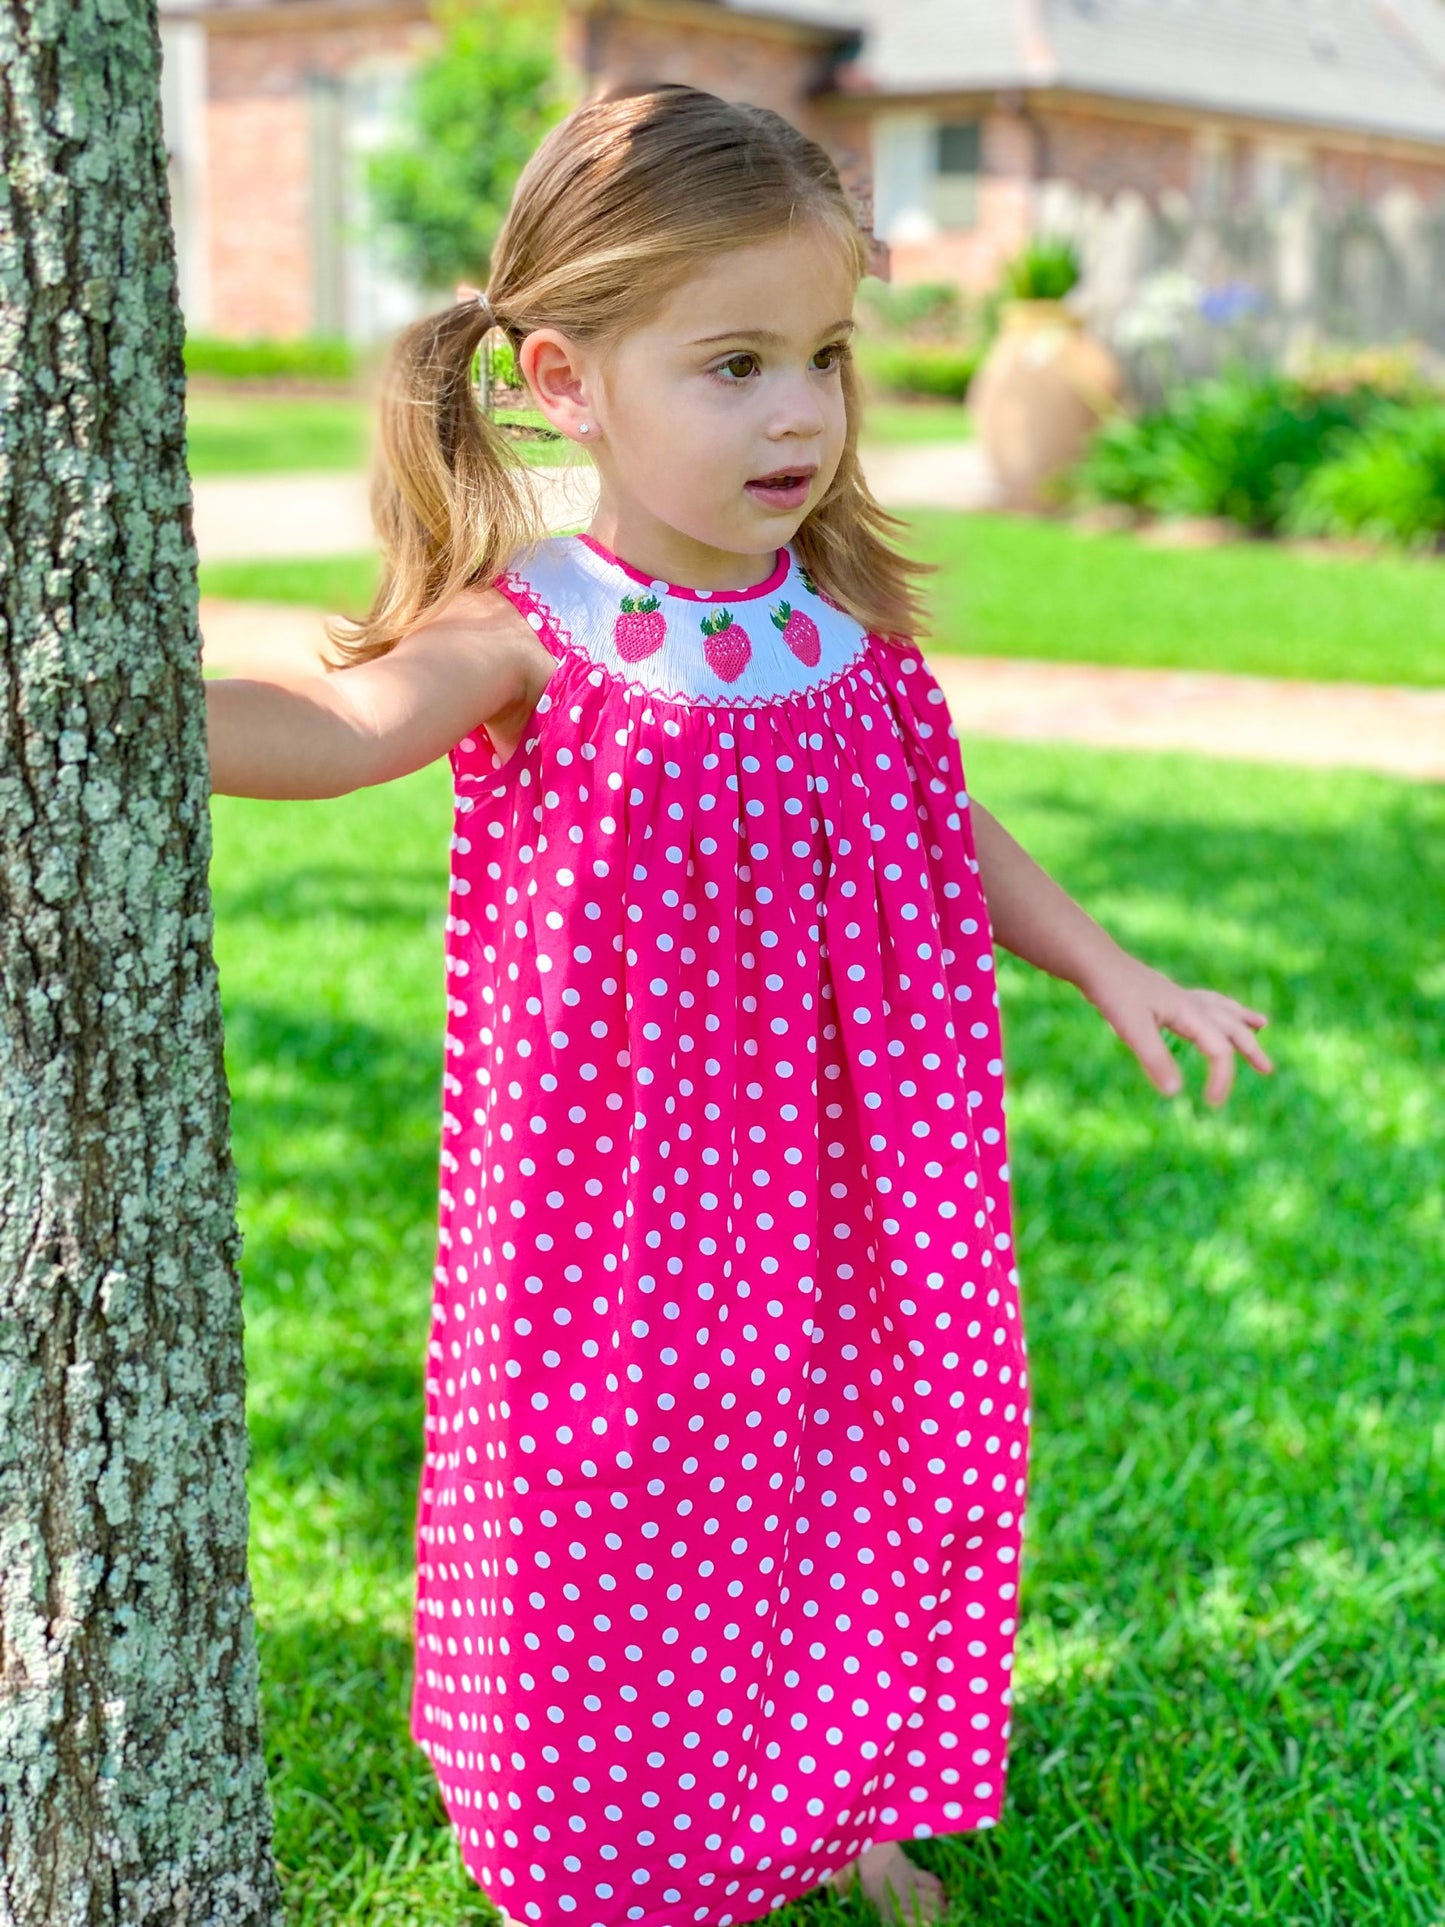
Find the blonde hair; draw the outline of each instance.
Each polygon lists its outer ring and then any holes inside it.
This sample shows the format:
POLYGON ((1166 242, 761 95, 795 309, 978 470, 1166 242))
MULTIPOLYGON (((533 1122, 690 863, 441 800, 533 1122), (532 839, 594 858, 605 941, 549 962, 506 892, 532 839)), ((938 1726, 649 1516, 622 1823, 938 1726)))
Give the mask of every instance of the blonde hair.
MULTIPOLYGON (((549 131, 523 170, 491 258, 486 290, 493 316, 473 300, 426 317, 400 332, 383 372, 370 504, 383 552, 383 578, 367 616, 326 625, 346 667, 385 654, 422 617, 467 588, 485 588, 548 533, 532 467, 480 405, 471 371, 493 318, 515 352, 530 331, 549 326, 605 351, 658 312, 675 291, 718 251, 752 245, 793 228, 800 217, 835 235, 857 282, 868 269, 869 245, 831 157, 780 115, 676 82, 613 88, 588 100, 549 131)), ((863 480, 857 450, 861 398, 855 364, 846 352, 840 363, 848 431, 832 484, 795 533, 792 549, 820 587, 869 630, 894 641, 924 633, 924 606, 909 577, 934 571, 889 547, 884 530, 907 526, 878 503, 863 480)))

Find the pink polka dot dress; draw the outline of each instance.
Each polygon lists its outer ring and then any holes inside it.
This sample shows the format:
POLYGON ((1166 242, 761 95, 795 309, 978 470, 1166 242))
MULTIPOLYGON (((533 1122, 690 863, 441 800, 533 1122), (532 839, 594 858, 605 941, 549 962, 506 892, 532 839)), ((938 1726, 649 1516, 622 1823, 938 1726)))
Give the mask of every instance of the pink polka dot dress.
POLYGON ((439 1222, 419 1513, 413 1736, 430 1758, 468 1870, 508 1914, 547 1927, 732 1927, 807 1894, 870 1844, 995 1826, 1004 1800, 1028 1449, 1027 1359, 1013 1250, 994 959, 956 733, 921 651, 869 633, 816 586, 789 546, 754 588, 712 594, 647 578, 585 534, 538 543, 498 583, 557 661, 521 743, 502 763, 479 727, 455 747, 439 1222))

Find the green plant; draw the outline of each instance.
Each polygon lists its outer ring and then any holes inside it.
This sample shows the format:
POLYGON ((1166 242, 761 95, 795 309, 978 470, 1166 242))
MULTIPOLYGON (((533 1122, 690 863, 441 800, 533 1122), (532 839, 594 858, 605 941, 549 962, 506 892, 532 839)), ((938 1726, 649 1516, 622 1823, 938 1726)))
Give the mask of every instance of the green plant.
POLYGON ((860 370, 881 393, 900 395, 928 395, 963 400, 983 355, 983 344, 908 342, 859 344, 857 352, 860 370))
POLYGON ((438 290, 461 275, 484 279, 491 251, 520 171, 545 132, 568 111, 555 58, 556 10, 547 0, 443 0, 436 12, 444 33, 440 47, 412 71, 405 118, 394 140, 368 157, 366 172, 371 222, 399 267, 426 288, 438 290))
POLYGON ((1013 299, 1059 300, 1076 285, 1081 275, 1081 264, 1075 244, 1069 239, 1040 237, 1032 240, 1004 265, 1001 278, 1003 287, 1013 299))
POLYGON ((257 338, 236 340, 187 333, 184 343, 184 363, 187 376, 209 376, 229 379, 288 378, 343 382, 356 378, 362 357, 356 345, 342 338, 315 336, 292 339, 257 338))
POLYGON ((498 335, 490 336, 489 365, 490 376, 494 385, 514 389, 521 389, 525 384, 517 364, 515 352, 510 341, 498 335))
POLYGON ((1236 365, 1214 378, 1177 387, 1164 407, 1133 420, 1117 418, 1101 427, 1068 480, 1069 493, 1076 499, 1122 502, 1160 514, 1225 517, 1257 533, 1275 533, 1305 476, 1335 455, 1385 402, 1373 389, 1359 388, 1343 393, 1312 393, 1290 376, 1236 365))
POLYGON ((1108 502, 1142 510, 1154 510, 1167 489, 1177 427, 1171 416, 1161 411, 1132 417, 1120 413, 1102 422, 1092 435, 1084 457, 1061 481, 1061 497, 1069 503, 1108 502))
POLYGON ((1418 408, 1389 404, 1338 454, 1307 477, 1284 515, 1283 526, 1288 533, 1304 535, 1351 535, 1401 543, 1412 548, 1438 546, 1445 535, 1445 406, 1418 408))
POLYGON ((871 323, 883 336, 913 340, 956 340, 967 331, 969 320, 966 301, 960 288, 953 282, 924 282, 896 285, 869 276, 859 286, 858 301, 864 323, 871 323))

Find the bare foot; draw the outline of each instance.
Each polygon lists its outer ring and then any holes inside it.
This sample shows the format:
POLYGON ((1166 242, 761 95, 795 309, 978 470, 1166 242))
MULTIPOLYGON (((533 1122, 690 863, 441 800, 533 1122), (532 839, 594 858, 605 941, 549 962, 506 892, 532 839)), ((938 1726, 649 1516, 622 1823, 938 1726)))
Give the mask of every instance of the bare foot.
POLYGON ((914 1927, 914 1923, 937 1923, 943 1919, 945 1896, 942 1883, 936 1875, 912 1863, 897 1840, 876 1844, 828 1877, 828 1883, 844 1893, 856 1888, 879 1910, 889 1927, 902 1922, 905 1927, 914 1927))

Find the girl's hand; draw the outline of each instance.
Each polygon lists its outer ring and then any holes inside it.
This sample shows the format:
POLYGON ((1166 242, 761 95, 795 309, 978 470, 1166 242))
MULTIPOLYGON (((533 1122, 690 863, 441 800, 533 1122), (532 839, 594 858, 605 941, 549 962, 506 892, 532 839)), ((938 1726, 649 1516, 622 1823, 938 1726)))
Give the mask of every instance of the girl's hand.
POLYGON ((1079 986, 1140 1062, 1153 1084, 1168 1097, 1183 1090, 1183 1076, 1160 1032, 1167 1030, 1196 1044, 1210 1062, 1203 1094, 1205 1102, 1216 1108, 1225 1104, 1234 1083, 1236 1050, 1263 1074, 1272 1074, 1274 1066, 1252 1034, 1269 1022, 1268 1017, 1219 992, 1203 988, 1186 988, 1126 952, 1118 950, 1097 966, 1088 981, 1079 986))

